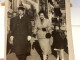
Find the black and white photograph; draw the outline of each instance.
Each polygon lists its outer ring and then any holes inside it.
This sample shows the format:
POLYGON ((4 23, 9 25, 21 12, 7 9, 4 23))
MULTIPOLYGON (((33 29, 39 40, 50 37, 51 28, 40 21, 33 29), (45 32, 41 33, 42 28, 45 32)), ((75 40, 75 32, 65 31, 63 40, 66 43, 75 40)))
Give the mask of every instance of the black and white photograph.
MULTIPOLYGON (((73 51, 73 47, 72 44, 70 45, 69 41, 72 43, 71 41, 72 41, 71 37, 68 35, 69 31, 68 33, 68 28, 67 26, 70 22, 70 17, 67 17, 67 13, 68 15, 71 13, 66 10, 71 6, 68 6, 69 2, 70 1, 64 0, 6 0, 6 12, 5 16, 6 22, 6 58, 4 59, 9 60, 72 60, 69 58, 73 58, 74 57, 70 57, 71 53, 69 53, 69 50, 73 51), (71 46, 69 49, 69 45, 71 46), (67 8, 66 6, 67 3, 67 8), (69 23, 66 22, 68 21, 69 23)), ((73 53, 72 54, 73 56, 73 53)))

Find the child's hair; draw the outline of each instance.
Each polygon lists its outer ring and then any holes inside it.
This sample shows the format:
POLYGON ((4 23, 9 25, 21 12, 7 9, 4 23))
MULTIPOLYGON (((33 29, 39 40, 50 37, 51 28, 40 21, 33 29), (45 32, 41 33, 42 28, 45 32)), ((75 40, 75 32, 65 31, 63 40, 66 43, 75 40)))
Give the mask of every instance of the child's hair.
POLYGON ((17 8, 19 9, 17 10, 20 10, 24 11, 26 9, 22 6, 21 6, 17 8))

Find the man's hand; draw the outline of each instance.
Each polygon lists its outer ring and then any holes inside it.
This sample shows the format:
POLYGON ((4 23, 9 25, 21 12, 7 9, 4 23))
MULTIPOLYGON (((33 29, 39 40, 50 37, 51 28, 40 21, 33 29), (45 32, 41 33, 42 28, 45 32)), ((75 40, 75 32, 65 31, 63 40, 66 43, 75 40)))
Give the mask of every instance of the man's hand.
POLYGON ((9 42, 11 44, 13 44, 13 40, 14 38, 15 37, 11 36, 9 42))
POLYGON ((31 36, 28 36, 27 39, 29 42, 31 40, 31 36))

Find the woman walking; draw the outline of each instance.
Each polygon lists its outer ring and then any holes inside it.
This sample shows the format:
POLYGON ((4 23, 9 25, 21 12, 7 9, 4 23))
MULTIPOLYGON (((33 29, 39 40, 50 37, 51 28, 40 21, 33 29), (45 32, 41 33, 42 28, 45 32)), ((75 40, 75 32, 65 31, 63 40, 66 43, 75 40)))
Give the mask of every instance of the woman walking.
POLYGON ((45 14, 44 11, 40 11, 39 14, 39 21, 38 19, 35 23, 34 35, 35 33, 37 35, 38 41, 40 45, 41 49, 43 53, 43 57, 42 60, 47 60, 49 58, 47 58, 50 53, 51 55, 51 51, 50 40, 51 35, 50 34, 51 29, 51 25, 49 20, 45 18, 45 14))

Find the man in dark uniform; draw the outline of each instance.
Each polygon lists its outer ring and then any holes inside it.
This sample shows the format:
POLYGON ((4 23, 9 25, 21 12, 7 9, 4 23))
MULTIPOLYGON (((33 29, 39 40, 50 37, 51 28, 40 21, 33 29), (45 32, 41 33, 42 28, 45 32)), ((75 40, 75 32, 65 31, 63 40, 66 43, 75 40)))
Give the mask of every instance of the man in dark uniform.
POLYGON ((11 32, 10 41, 12 41, 13 47, 13 51, 16 55, 19 60, 26 60, 26 58, 29 54, 30 56, 31 45, 29 40, 31 40, 32 31, 32 27, 29 17, 24 14, 24 8, 23 7, 19 7, 18 10, 19 15, 11 19, 10 24, 10 30, 11 32))

